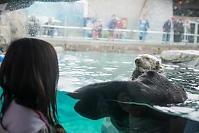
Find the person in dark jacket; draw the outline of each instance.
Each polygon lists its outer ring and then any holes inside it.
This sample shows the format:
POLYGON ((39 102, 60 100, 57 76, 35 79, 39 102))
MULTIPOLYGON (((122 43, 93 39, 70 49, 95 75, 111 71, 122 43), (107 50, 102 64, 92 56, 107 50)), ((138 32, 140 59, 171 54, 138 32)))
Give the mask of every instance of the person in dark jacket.
POLYGON ((183 24, 183 20, 181 17, 179 20, 175 20, 173 23, 174 37, 174 42, 182 42, 183 38, 184 28, 183 24))
POLYGON ((179 42, 183 42, 181 41, 185 38, 183 37, 184 35, 184 28, 183 19, 181 19, 183 18, 179 19, 178 27, 178 31, 179 35, 178 33, 179 37, 178 36, 179 40, 178 38, 179 42))
POLYGON ((169 18, 164 24, 163 27, 163 32, 164 32, 162 37, 162 41, 166 43, 168 43, 170 40, 170 36, 171 26, 171 22, 169 18))
POLYGON ((114 29, 116 28, 117 22, 116 15, 112 15, 112 18, 108 25, 109 31, 109 39, 114 39, 114 29))
POLYGON ((173 35, 174 39, 174 42, 178 42, 178 21, 174 16, 172 19, 173 28, 174 36, 173 35))

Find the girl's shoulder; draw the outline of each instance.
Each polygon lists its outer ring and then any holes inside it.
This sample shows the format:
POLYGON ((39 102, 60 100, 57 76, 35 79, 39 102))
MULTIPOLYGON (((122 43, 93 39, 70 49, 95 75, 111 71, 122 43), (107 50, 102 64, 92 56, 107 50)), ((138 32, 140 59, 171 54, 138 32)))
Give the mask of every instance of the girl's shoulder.
POLYGON ((54 127, 55 126, 50 125, 45 117, 41 112, 30 109, 16 103, 15 100, 13 100, 4 115, 2 119, 2 127, 0 124, 0 133, 40 133, 66 133, 66 132, 62 126, 58 124, 54 127))
POLYGON ((2 119, 2 125, 8 132, 23 133, 33 132, 37 132, 44 127, 45 127, 46 123, 43 122, 38 114, 33 110, 18 104, 13 100, 5 113, 2 119))

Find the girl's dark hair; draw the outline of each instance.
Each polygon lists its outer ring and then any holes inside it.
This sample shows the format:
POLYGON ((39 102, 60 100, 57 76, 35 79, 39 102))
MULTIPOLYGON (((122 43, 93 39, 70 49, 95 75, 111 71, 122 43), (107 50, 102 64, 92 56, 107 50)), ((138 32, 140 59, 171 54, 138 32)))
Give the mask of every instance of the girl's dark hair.
POLYGON ((3 89, 3 93, 0 100, 3 100, 3 106, 1 111, 1 115, 4 115, 5 112, 13 99, 19 104, 32 109, 35 110, 41 111, 48 120, 50 124, 57 123, 57 114, 56 93, 57 85, 59 74, 57 55, 55 49, 47 42, 42 40, 30 38, 22 38, 11 43, 8 49, 0 68, 0 85, 3 89))

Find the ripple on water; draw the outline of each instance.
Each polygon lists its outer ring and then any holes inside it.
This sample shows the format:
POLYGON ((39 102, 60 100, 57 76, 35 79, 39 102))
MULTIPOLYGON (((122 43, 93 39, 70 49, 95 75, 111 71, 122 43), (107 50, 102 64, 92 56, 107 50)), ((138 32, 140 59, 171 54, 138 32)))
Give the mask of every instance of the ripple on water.
POLYGON ((190 93, 192 92, 187 92, 188 100, 189 101, 193 102, 198 101, 199 101, 199 97, 198 94, 190 93))
POLYGON ((176 106, 168 107, 154 106, 155 108, 159 110, 167 113, 171 113, 182 116, 183 117, 184 117, 198 121, 199 121, 199 113, 196 113, 196 110, 192 108, 182 107, 176 106))
MULTIPOLYGON (((195 87, 194 88, 199 91, 199 86, 195 87)), ((196 83, 196 85, 197 85, 197 84, 196 83)))
POLYGON ((199 72, 199 70, 197 69, 193 69, 194 72, 199 72))
POLYGON ((104 69, 104 70, 113 72, 114 71, 118 68, 111 67, 107 67, 105 68, 104 69))
POLYGON ((178 65, 168 64, 162 64, 164 68, 165 67, 168 68, 166 67, 171 68, 179 68, 179 66, 178 65))
POLYGON ((65 78, 60 78, 58 82, 58 90, 63 91, 72 92, 76 90, 76 89, 73 84, 73 81, 76 79, 71 77, 69 79, 68 77, 66 81, 65 78))
POLYGON ((165 69, 170 70, 175 70, 175 68, 168 66, 169 67, 165 67, 165 69))
POLYGON ((121 62, 124 64, 134 64, 131 62, 121 62))
POLYGON ((96 62, 95 61, 94 59, 84 59, 81 61, 92 63, 96 62))
POLYGON ((89 67, 85 66, 85 68, 90 69, 96 69, 96 67, 89 67))

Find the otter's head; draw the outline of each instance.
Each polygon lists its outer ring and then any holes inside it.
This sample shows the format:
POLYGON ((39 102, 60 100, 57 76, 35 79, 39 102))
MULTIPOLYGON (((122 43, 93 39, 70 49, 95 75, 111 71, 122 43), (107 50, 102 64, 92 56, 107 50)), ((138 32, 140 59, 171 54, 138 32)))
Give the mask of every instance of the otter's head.
POLYGON ((131 79, 133 80, 137 78, 137 77, 141 75, 145 72, 153 70, 151 71, 155 71, 162 74, 165 74, 161 63, 161 59, 160 61, 157 57, 147 54, 142 54, 137 57, 136 58, 134 64, 135 62, 135 68, 132 75, 131 79))
POLYGON ((162 71, 162 66, 161 62, 157 57, 147 54, 141 54, 143 55, 139 55, 135 60, 135 69, 137 69, 139 71, 145 72, 151 70, 157 71, 158 72, 162 71))

